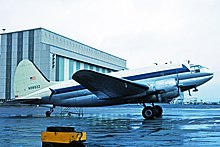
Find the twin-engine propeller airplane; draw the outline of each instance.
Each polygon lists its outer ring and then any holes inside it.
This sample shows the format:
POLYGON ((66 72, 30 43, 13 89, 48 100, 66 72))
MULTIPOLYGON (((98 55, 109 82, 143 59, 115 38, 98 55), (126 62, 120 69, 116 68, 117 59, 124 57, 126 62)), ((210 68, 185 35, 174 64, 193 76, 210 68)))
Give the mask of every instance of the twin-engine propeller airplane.
POLYGON ((150 119, 160 117, 163 111, 161 107, 153 103, 169 102, 174 98, 180 96, 182 92, 192 90, 197 91, 197 87, 207 82, 213 77, 213 73, 207 68, 200 65, 183 64, 179 65, 173 64, 156 65, 151 67, 135 70, 129 70, 121 71, 105 74, 87 70, 81 70, 76 72, 72 77, 73 80, 59 82, 49 81, 31 61, 27 60, 22 60, 19 64, 16 70, 14 84, 15 100, 10 101, 12 102, 28 104, 36 104, 41 106, 46 105, 52 106, 51 110, 46 112, 46 116, 50 116, 55 106, 68 107, 91 107, 138 103, 142 103, 144 107, 142 114, 145 119, 150 119), (152 103, 152 106, 146 106, 145 103, 152 103))

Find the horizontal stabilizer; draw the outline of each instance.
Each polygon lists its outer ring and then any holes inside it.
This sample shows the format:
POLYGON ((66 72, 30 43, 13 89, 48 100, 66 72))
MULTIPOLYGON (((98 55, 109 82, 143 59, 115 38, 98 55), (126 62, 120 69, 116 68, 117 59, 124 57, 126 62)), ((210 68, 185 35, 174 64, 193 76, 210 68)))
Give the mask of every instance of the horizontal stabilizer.
POLYGON ((4 102, 7 104, 17 104, 21 103, 26 104, 24 103, 32 104, 30 103, 37 104, 41 99, 41 97, 36 97, 32 98, 28 98, 16 99, 4 102))
POLYGON ((118 78, 104 74, 88 70, 80 70, 73 75, 72 78, 80 84, 89 90, 98 97, 102 99, 109 98, 120 98, 132 96, 140 94, 149 89, 149 87, 144 85, 139 84, 125 79, 118 78))

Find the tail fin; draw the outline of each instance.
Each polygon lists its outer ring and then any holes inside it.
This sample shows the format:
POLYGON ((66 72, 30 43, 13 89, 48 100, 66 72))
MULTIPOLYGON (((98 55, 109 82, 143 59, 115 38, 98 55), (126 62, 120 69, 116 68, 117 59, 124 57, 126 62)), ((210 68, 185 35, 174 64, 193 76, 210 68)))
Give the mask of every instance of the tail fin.
POLYGON ((46 87, 50 85, 50 82, 41 72, 32 62, 26 59, 24 60, 22 60, 18 65, 16 69, 14 83, 14 89, 15 97, 22 97, 32 93, 46 87))

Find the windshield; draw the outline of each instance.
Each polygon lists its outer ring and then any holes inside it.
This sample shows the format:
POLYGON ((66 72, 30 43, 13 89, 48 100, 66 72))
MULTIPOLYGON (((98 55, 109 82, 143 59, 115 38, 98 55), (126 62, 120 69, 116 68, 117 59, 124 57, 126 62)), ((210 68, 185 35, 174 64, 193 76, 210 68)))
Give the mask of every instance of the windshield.
POLYGON ((210 70, 206 67, 200 65, 196 65, 192 64, 191 63, 190 68, 191 73, 208 73, 206 72, 210 73, 210 70))
POLYGON ((191 65, 190 68, 191 72, 198 73, 199 73, 201 68, 206 68, 200 65, 191 65))

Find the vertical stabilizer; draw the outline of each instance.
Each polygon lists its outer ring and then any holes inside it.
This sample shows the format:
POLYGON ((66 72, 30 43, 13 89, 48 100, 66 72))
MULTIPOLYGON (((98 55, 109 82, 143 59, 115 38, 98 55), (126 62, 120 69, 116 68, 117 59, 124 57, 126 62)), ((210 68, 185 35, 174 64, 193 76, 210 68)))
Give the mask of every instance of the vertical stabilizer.
POLYGON ((26 59, 24 60, 22 60, 18 65, 16 69, 14 83, 14 89, 15 97, 22 97, 32 93, 46 87, 50 85, 50 82, 40 71, 32 62, 26 59))

